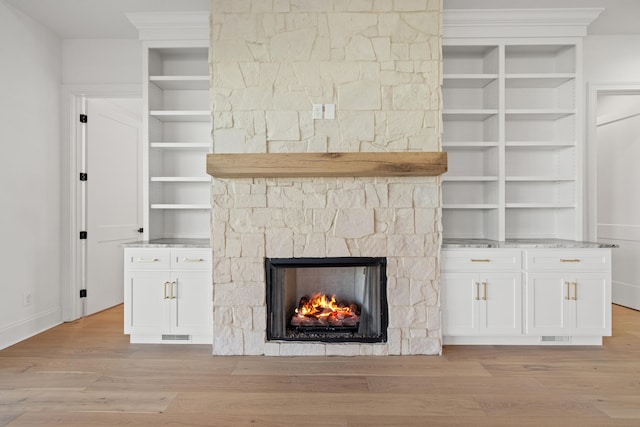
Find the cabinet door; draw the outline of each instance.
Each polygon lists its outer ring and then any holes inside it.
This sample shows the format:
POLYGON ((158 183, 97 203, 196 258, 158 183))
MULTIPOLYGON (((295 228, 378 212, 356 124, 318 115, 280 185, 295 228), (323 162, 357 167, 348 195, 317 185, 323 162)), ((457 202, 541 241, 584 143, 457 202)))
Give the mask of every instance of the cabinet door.
POLYGON ((480 297, 479 324, 481 335, 522 335, 522 278, 521 273, 517 273, 488 273, 482 276, 480 284, 480 297))
POLYGON ((172 281, 173 287, 171 296, 171 324, 170 329, 171 333, 179 334, 198 335, 212 335, 212 289, 211 276, 210 272, 204 271, 180 271, 173 274, 172 281))
POLYGON ((477 273, 443 273, 441 276, 441 303, 443 319, 443 335, 450 336, 466 336, 478 334, 478 313, 480 293, 479 277, 477 273))
POLYGON ((125 273, 125 333, 132 334, 159 334, 163 327, 163 320, 166 316, 165 311, 165 295, 168 290, 168 284, 170 275, 168 271, 134 271, 125 273))
POLYGON ((559 273, 528 273, 526 284, 526 333, 532 335, 567 335, 570 331, 572 325, 568 323, 571 316, 567 315, 567 311, 573 309, 569 299, 570 283, 574 280, 559 273))
POLYGON ((595 272, 593 273, 582 273, 576 274, 572 286, 571 301, 575 307, 573 318, 574 327, 572 335, 583 335, 594 336, 611 335, 611 311, 609 308, 611 304, 611 290, 610 277, 608 274, 595 272))

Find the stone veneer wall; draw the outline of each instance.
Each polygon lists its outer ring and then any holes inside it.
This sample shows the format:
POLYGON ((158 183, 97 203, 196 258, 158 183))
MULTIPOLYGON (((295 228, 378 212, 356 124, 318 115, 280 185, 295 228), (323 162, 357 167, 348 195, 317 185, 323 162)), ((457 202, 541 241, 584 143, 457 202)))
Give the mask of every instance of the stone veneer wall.
MULTIPOLYGON (((214 179, 212 186, 212 235, 214 262, 214 354, 335 355, 438 354, 441 350, 438 264, 441 238, 440 177, 386 178, 343 178, 286 178, 214 179), (264 257, 339 257, 344 256, 383 256, 388 258, 389 342, 372 344, 342 344, 266 342, 264 257)), ((441 0, 212 0, 212 34, 211 57, 214 153, 286 152, 409 151, 439 151, 441 147, 441 0), (336 103, 336 120, 311 120, 312 103, 336 103)))

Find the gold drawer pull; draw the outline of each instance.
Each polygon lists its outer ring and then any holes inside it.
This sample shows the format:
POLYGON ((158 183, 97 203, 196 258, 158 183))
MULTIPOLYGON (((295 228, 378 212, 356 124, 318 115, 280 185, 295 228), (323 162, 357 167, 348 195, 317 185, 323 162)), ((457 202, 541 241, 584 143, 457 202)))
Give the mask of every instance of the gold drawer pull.
POLYGON ((183 258, 183 262, 204 262, 205 260, 201 258, 183 258))
POLYGON ((159 262, 160 260, 156 258, 138 258, 137 257, 136 262, 159 262))
POLYGON ((469 261, 476 263, 482 262, 483 263, 488 263, 492 261, 489 259, 472 259, 469 261))
POLYGON ((577 263, 582 261, 579 259, 560 259, 560 262, 567 263, 577 263))

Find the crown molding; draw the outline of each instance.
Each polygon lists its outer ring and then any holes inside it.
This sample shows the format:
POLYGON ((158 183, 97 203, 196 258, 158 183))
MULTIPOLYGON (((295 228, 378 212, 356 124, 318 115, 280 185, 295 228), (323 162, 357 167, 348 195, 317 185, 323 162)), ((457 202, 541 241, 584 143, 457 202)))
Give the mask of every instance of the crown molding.
POLYGON ((127 13, 126 16, 138 31, 140 40, 196 40, 200 39, 207 40, 210 38, 210 21, 209 12, 155 12, 151 13, 143 12, 138 13, 127 13))
POLYGON ((601 8, 547 8, 543 9, 453 9, 443 10, 443 36, 451 38, 460 37, 565 37, 571 36, 584 37, 587 33, 587 28, 600 14, 605 9, 601 8))

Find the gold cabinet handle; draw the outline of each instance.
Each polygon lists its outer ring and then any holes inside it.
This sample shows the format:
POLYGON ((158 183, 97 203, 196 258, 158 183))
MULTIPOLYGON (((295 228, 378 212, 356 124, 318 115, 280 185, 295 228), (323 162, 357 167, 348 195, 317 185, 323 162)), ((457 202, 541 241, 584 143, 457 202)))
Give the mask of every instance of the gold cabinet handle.
POLYGON ((566 295, 564 299, 566 300, 570 300, 570 290, 571 282, 565 282, 566 286, 566 295))
POLYGON ((469 261, 476 263, 488 263, 492 261, 489 259, 472 259, 469 261))
POLYGON ((156 258, 138 258, 134 261, 139 262, 148 262, 152 263, 155 262, 159 262, 160 260, 156 258))
POLYGON ((171 288, 170 295, 170 299, 175 299, 176 297, 174 291, 174 286, 177 284, 175 283, 177 282, 173 281, 171 282, 170 283, 170 290, 171 288))
POLYGON ((560 262, 565 263, 578 263, 582 261, 579 259, 560 259, 560 262))
POLYGON ((201 258, 183 258, 182 261, 185 262, 189 263, 190 262, 204 262, 205 260, 201 258))
POLYGON ((482 299, 486 301, 487 299, 487 282, 485 281, 482 282, 483 288, 483 297, 482 299))
POLYGON ((573 295, 572 300, 577 300, 577 282, 572 282, 572 284, 574 288, 574 297, 573 295))
POLYGON ((480 284, 479 282, 474 282, 474 283, 476 287, 476 295, 475 300, 480 300, 479 290, 480 284))
POLYGON ((166 281, 165 281, 163 285, 164 297, 164 299, 168 299, 167 290, 167 285, 170 283, 166 281))

